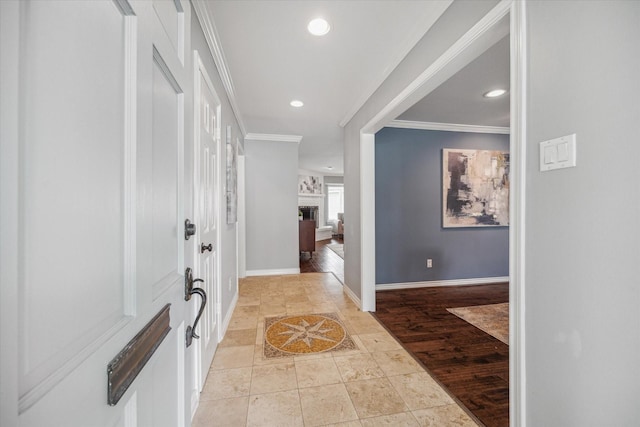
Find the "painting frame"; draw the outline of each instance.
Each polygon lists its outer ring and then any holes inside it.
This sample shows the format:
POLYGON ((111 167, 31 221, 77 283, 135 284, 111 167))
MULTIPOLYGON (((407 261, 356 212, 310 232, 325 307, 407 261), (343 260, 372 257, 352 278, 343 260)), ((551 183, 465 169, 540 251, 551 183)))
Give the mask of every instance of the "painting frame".
POLYGON ((321 176, 303 175, 298 175, 298 195, 311 195, 318 196, 323 194, 322 189, 323 186, 321 176))
POLYGON ((226 133, 226 218, 227 224, 235 224, 237 221, 237 154, 239 142, 236 138, 235 144, 232 137, 232 127, 227 124, 226 133))
POLYGON ((442 228, 484 227, 509 227, 509 152, 501 150, 461 149, 452 149, 444 148, 442 152, 442 228))

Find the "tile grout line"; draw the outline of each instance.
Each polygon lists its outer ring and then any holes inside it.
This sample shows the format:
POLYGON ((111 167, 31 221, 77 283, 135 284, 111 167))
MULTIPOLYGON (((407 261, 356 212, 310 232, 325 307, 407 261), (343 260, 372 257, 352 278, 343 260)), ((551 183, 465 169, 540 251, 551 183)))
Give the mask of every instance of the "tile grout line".
MULTIPOLYGON (((361 420, 380 417, 389 417, 402 414, 411 413, 410 418, 419 424, 418 419, 414 412, 423 408, 414 410, 410 409, 410 402, 400 393, 400 389, 390 379, 417 373, 424 372, 431 377, 421 364, 417 364, 418 371, 388 374, 381 366, 374 354, 386 354, 396 352, 407 353, 412 361, 411 354, 401 345, 397 348, 386 348, 382 343, 382 349, 378 348, 369 343, 369 347, 362 341, 361 336, 381 334, 386 338, 394 338, 372 314, 358 311, 352 312, 351 304, 337 303, 338 297, 331 292, 322 292, 325 302, 315 298, 309 299, 309 304, 312 312, 331 312, 336 314, 345 330, 349 332, 356 345, 357 350, 351 350, 344 352, 330 351, 330 357, 321 356, 308 358, 304 355, 279 362, 271 363, 260 363, 268 361, 259 353, 261 346, 263 351, 266 337, 264 332, 259 331, 265 327, 265 319, 270 315, 262 312, 264 297, 270 291, 262 289, 258 306, 256 324, 256 338, 253 342, 253 349, 251 363, 251 374, 248 387, 248 402, 245 417, 245 425, 249 422, 249 411, 251 407, 251 397, 269 393, 262 393, 252 394, 256 366, 274 365, 290 363, 295 371, 293 380, 295 387, 287 390, 295 390, 298 397, 297 403, 302 417, 302 425, 311 426, 305 421, 301 390, 329 386, 340 386, 346 393, 357 417, 352 420, 337 421, 338 423, 353 421, 361 422, 361 420), (348 384, 363 382, 372 379, 385 380, 407 409, 396 413, 378 415, 361 416, 351 394, 347 388, 348 384), (319 361, 324 359, 330 360, 333 368, 337 371, 339 382, 301 387, 300 379, 298 374, 306 362, 319 361), (347 381, 339 367, 338 359, 351 357, 365 354, 384 376, 353 381, 347 381), (357 322, 355 327, 348 319, 356 320, 359 316, 368 320, 373 320, 380 331, 371 330, 366 323, 357 322), (326 305, 316 310, 312 307, 326 305), (362 335, 355 331, 363 331, 362 335), (330 303, 331 309, 327 308, 330 303)), ((287 304, 291 305, 298 304, 298 295, 286 292, 290 287, 285 287, 285 291, 279 293, 279 298, 284 301, 285 306, 282 315, 304 315, 299 308, 286 308, 287 304)), ((309 286, 305 284, 303 288, 307 297, 317 294, 320 286, 309 286)), ((440 403, 423 409, 445 406, 448 404, 440 403)), ((233 317, 243 310, 234 310, 233 317)), ((279 390, 270 393, 278 393, 283 390, 279 390)), ((273 298, 266 298, 272 302, 273 298)), ((334 274, 334 279, 339 281, 334 274)), ((374 343, 380 342, 374 339, 374 343)), ((251 297, 256 298, 248 293, 251 297)))

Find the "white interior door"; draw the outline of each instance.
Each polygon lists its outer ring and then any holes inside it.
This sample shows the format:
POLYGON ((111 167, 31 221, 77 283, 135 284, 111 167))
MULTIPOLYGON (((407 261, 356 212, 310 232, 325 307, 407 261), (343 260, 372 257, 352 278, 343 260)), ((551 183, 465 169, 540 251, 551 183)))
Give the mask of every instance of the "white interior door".
POLYGON ((195 90, 197 94, 195 107, 198 112, 195 135, 196 185, 197 214, 196 218, 198 243, 196 250, 197 268, 196 275, 203 280, 202 286, 207 294, 208 301, 202 316, 200 331, 196 331, 200 336, 200 358, 199 391, 201 391, 218 345, 219 321, 219 247, 218 232, 220 221, 220 189, 219 168, 221 124, 221 105, 204 67, 196 52, 194 58, 195 77, 196 81, 195 90))
POLYGON ((0 329, 0 426, 183 426, 189 418, 184 409, 185 377, 185 321, 187 314, 184 292, 185 243, 183 235, 184 207, 184 88, 190 87, 185 61, 189 39, 190 5, 179 1, 26 1, 0 3, 0 67, 2 125, 0 215, 1 262, 0 329), (168 304, 171 329, 117 403, 107 404, 107 365, 145 325, 168 304))

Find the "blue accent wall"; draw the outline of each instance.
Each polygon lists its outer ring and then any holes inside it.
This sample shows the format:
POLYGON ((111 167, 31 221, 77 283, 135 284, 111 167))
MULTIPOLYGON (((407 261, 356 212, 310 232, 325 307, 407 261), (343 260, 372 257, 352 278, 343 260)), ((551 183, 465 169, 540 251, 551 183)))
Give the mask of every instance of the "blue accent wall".
POLYGON ((508 227, 442 228, 442 152, 443 148, 509 150, 509 135, 471 133, 392 128, 384 128, 376 134, 375 148, 376 186, 376 284, 509 276, 509 244, 508 227), (426 258, 433 258, 433 268, 426 269, 426 258))

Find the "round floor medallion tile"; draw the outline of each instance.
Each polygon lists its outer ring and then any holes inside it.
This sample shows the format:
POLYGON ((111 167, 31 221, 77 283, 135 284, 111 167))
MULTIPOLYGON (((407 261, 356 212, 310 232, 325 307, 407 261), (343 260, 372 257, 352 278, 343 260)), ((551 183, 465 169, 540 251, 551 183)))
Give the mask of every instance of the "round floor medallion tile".
POLYGON ((335 314, 331 313, 314 314, 281 316, 265 319, 265 357, 277 357, 325 352, 343 349, 355 349, 355 345, 335 314))

